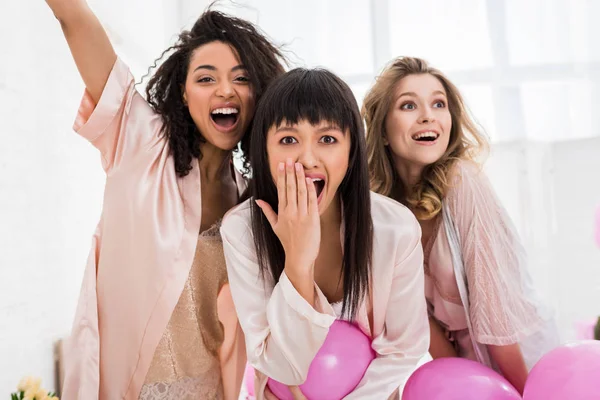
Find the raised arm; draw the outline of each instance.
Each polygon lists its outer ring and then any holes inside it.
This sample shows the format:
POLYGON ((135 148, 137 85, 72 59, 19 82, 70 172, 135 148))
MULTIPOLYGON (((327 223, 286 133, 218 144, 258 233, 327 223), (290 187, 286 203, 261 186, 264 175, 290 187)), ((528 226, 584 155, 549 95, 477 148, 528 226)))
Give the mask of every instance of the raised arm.
POLYGON ((116 60, 116 54, 103 27, 100 22, 84 0, 45 0, 59 21, 77 67, 87 89, 94 101, 98 103, 112 68, 116 60))

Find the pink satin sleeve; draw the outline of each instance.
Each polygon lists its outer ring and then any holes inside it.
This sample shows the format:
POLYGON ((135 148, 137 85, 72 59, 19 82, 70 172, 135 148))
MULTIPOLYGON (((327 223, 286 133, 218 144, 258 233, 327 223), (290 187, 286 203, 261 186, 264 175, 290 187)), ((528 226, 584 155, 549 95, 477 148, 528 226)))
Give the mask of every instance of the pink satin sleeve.
POLYGON ((146 101, 135 88, 135 81, 128 67, 121 59, 117 58, 105 86, 98 104, 95 103, 90 94, 86 90, 81 101, 73 127, 76 132, 90 142, 100 151, 102 158, 102 166, 106 172, 125 161, 142 148, 160 140, 160 132, 162 125, 160 117, 154 113, 146 101))

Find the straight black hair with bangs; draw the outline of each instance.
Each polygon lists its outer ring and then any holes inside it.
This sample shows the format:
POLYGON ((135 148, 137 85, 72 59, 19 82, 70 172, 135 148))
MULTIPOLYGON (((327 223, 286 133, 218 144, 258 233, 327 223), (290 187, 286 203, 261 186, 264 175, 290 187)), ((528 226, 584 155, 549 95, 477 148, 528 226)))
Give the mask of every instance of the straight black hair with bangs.
MULTIPOLYGON (((373 231, 364 128, 356 100, 348 85, 328 70, 296 68, 276 78, 264 93, 257 106, 252 129, 248 156, 252 169, 252 177, 248 194, 255 199, 260 199, 270 204, 274 211, 278 212, 277 189, 269 168, 266 140, 269 129, 282 123, 295 124, 303 120, 315 125, 323 121, 333 124, 350 135, 351 145, 347 172, 338 189, 342 206, 344 227, 342 277, 344 292, 342 313, 351 319, 355 317, 357 309, 370 288, 373 239, 373 231)), ((285 255, 282 245, 259 207, 252 200, 251 205, 252 227, 257 256, 263 278, 270 276, 277 282, 285 266, 285 255)))

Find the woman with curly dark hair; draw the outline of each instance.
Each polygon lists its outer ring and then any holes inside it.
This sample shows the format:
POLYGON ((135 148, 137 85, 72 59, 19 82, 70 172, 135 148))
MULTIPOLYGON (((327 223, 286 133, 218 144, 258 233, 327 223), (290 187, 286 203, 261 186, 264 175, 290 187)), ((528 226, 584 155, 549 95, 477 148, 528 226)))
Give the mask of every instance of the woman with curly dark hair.
POLYGON ((245 185, 242 176, 233 168, 232 153, 239 143, 245 149, 254 113, 254 106, 269 82, 284 71, 281 53, 251 23, 208 9, 189 30, 182 32, 175 45, 164 52, 170 54, 148 83, 145 100, 136 90, 134 80, 127 66, 117 56, 103 28, 84 0, 46 0, 59 21, 86 88, 74 129, 100 150, 103 167, 107 175, 102 216, 93 240, 71 336, 67 343, 66 366, 62 397, 66 399, 198 399, 237 399, 245 365, 244 343, 230 296, 218 223, 226 211, 237 203, 245 185))

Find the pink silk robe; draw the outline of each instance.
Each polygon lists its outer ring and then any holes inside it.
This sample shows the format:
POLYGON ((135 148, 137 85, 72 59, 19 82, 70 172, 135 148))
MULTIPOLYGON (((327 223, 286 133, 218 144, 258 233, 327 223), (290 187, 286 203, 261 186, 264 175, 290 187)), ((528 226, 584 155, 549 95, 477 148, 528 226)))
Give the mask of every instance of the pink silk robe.
POLYGON ((460 295, 456 277, 444 221, 441 214, 437 216, 437 227, 425 247, 425 291, 429 306, 429 312, 446 330, 461 357, 478 360, 472 341, 482 345, 495 345, 499 346, 519 343, 528 367, 532 367, 542 355, 561 344, 554 318, 553 311, 541 298, 537 292, 529 273, 526 252, 520 241, 517 231, 494 191, 491 184, 478 165, 468 161, 461 161, 455 166, 452 186, 444 200, 451 219, 455 225, 460 242, 459 252, 464 265, 469 304, 469 317, 473 326, 471 333, 467 328, 466 311, 460 295))
MULTIPOLYGON (((126 65, 117 58, 98 104, 86 93, 80 107, 74 129, 100 151, 103 167, 107 175, 102 215, 95 233, 85 272, 71 336, 67 342, 62 400, 119 399, 137 399, 156 349, 182 291, 192 265, 201 224, 202 209, 199 166, 196 159, 190 172, 184 179, 177 176, 167 142, 160 134, 162 122, 134 87, 134 80, 126 65)), ((220 309, 220 317, 226 330, 224 343, 220 353, 222 376, 226 400, 235 400, 243 379, 245 360, 243 342, 231 301, 219 299, 218 303, 228 309, 220 309)), ((243 188, 242 176, 237 176, 238 187, 243 188)))

